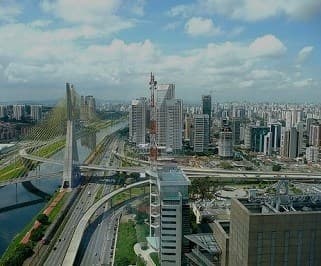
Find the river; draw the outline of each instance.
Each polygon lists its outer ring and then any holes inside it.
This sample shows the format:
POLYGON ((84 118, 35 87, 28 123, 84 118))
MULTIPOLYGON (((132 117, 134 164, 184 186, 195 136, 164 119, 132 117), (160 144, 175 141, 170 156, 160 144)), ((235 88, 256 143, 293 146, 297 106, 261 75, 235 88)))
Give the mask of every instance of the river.
MULTIPOLYGON (((0 213, 0 256, 2 255, 11 241, 32 219, 45 205, 46 201, 38 204, 0 213)), ((98 143, 107 135, 112 133, 125 126, 127 122, 122 122, 114 126, 103 129, 96 133, 92 133, 78 139, 77 141, 77 145, 79 157, 79 161, 83 162, 98 143)), ((0 208, 32 200, 39 199, 36 195, 30 193, 20 184, 17 185, 13 184, 0 188, 0 208)), ((61 176, 50 177, 32 182, 34 185, 41 190, 52 195, 61 185, 61 176)), ((57 172, 62 170, 62 166, 46 163, 40 164, 40 175, 45 176, 51 173, 57 172)), ((64 149, 56 153, 52 158, 59 160, 63 159, 64 149)), ((35 175, 35 171, 31 171, 29 175, 35 175)))

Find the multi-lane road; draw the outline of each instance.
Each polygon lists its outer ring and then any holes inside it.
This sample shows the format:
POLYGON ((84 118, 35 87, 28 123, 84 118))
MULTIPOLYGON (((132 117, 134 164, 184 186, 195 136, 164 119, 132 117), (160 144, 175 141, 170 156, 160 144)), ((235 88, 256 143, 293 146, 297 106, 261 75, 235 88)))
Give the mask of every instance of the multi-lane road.
MULTIPOLYGON (((78 264, 85 265, 102 265, 100 264, 110 265, 114 246, 113 240, 115 239, 115 229, 117 225, 117 220, 123 208, 117 209, 111 208, 107 202, 102 208, 98 209, 93 218, 92 223, 89 227, 83 241, 82 248, 79 253, 78 264)), ((99 190, 102 198, 113 190, 113 186, 103 183, 95 183, 95 178, 85 186, 73 207, 69 212, 69 216, 66 217, 67 221, 63 229, 57 238, 57 240, 47 259, 44 264, 48 266, 61 265, 64 259, 74 231, 76 227, 83 215, 96 200, 95 195, 99 190)), ((112 135, 106 143, 104 154, 99 164, 102 166, 110 166, 119 167, 119 160, 116 159, 111 151, 117 149, 121 151, 123 146, 123 142, 113 135, 112 135)), ((113 174, 109 171, 103 173, 97 173, 97 175, 103 174, 102 175, 107 176, 113 174)))

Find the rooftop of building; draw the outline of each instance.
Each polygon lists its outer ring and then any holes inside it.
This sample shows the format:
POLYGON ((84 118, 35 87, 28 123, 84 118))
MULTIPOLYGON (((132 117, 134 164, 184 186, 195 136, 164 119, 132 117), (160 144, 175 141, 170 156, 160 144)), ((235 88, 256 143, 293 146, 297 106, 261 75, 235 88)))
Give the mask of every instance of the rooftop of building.
POLYGON ((161 168, 158 169, 157 174, 158 172, 159 181, 162 183, 169 183, 167 182, 175 183, 175 185, 190 185, 190 181, 187 177, 183 172, 183 171, 176 166, 172 165, 174 166, 165 166, 161 168))
POLYGON ((265 197, 253 199, 236 199, 240 204, 245 207, 247 211, 251 214, 262 214, 260 215, 269 214, 277 214, 300 213, 306 213, 321 212, 321 195, 312 194, 314 195, 278 195, 270 197, 265 197))

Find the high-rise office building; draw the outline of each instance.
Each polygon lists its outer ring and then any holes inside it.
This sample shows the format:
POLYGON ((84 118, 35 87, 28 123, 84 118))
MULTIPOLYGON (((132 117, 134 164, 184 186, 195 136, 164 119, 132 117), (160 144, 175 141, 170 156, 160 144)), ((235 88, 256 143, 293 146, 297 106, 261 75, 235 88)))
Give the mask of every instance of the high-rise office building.
POLYGON ((272 155, 272 140, 273 142, 272 136, 272 132, 268 132, 264 137, 264 151, 263 151, 265 155, 270 156, 272 155))
POLYGON ((308 163, 317 163, 319 162, 320 154, 319 147, 311 146, 306 148, 306 159, 308 163))
POLYGON ((6 116, 7 114, 7 106, 3 105, 0 105, 0 118, 2 118, 6 116))
POLYGON ((271 134, 272 132, 272 148, 275 152, 279 150, 280 149, 281 141, 281 127, 282 127, 281 123, 272 123, 268 124, 268 126, 270 129, 271 134))
POLYGON ((157 117, 156 121, 157 127, 156 126, 157 132, 156 137, 157 141, 157 145, 160 147, 161 146, 166 147, 166 113, 167 115, 166 106, 166 101, 169 100, 174 99, 175 95, 175 85, 173 84, 159 84, 157 89, 156 92, 156 99, 157 117))
POLYGON ((226 126, 224 127, 223 127, 219 134, 218 153, 221 158, 229 158, 233 157, 233 150, 232 133, 231 128, 227 126, 226 126))
POLYGON ((37 121, 41 120, 42 118, 42 105, 31 105, 30 108, 30 116, 32 120, 37 121))
POLYGON ((183 108, 182 100, 178 99, 173 99, 169 100, 166 100, 166 117, 166 121, 165 125, 166 131, 166 149, 168 152, 172 152, 180 151, 182 148, 182 139, 183 127, 182 120, 183 122, 182 113, 182 106, 183 108))
POLYGON ((238 118, 232 118, 231 123, 232 137, 233 145, 240 145, 240 119, 238 118))
POLYGON ((264 127, 251 125, 246 128, 244 141, 245 143, 246 148, 250 149, 251 151, 258 152, 263 152, 264 150, 264 136, 269 132, 269 128, 268 127, 264 127))
POLYGON ((207 114, 197 114, 199 115, 194 115, 193 132, 193 138, 192 145, 193 143, 194 152, 198 152, 200 153, 204 152, 208 150, 209 140, 209 130, 208 132, 209 124, 209 118, 207 114))
POLYGON ((212 102, 211 95, 203 95, 202 98, 202 114, 207 114, 209 118, 209 133, 210 143, 211 141, 211 137, 212 119, 212 102))
POLYGON ((317 124, 312 124, 311 126, 310 124, 309 137, 309 145, 314 146, 320 146, 321 144, 321 125, 317 124))
POLYGON ((12 118, 17 120, 21 120, 25 115, 25 105, 13 105, 13 111, 12 118))
POLYGON ((189 245, 188 240, 184 239, 184 235, 190 234, 189 208, 188 199, 189 201, 188 188, 190 181, 182 171, 175 167, 165 167, 158 170, 153 176, 154 183, 152 195, 153 199, 151 203, 151 224, 153 236, 147 238, 150 245, 159 250, 160 264, 168 266, 184 265, 186 264, 184 254, 189 251, 189 245))
POLYGON ((129 115, 129 140, 137 145, 137 146, 141 144, 145 144, 146 128, 146 114, 147 102, 146 98, 140 98, 132 101, 130 110, 129 115))
POLYGON ((296 158, 299 154, 299 133, 295 127, 290 127, 292 128, 282 128, 281 139, 281 155, 292 159, 296 158))
POLYGON ((180 151, 182 148, 183 121, 183 107, 182 100, 175 99, 175 84, 159 84, 156 92, 156 99, 157 117, 156 121, 157 127, 156 126, 157 132, 156 136, 157 144, 161 148, 165 148, 169 152, 173 151, 174 152, 180 151))
POLYGON ((88 96, 81 96, 80 109, 80 119, 83 120, 89 120, 94 118, 96 111, 96 102, 94 97, 90 95, 88 96))

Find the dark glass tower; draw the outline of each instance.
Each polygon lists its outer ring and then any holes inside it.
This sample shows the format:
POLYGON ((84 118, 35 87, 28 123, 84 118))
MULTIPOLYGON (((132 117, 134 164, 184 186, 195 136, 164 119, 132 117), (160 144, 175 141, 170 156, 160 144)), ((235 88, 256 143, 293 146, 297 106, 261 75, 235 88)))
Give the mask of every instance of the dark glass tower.
POLYGON ((202 98, 202 112, 203 114, 207 114, 209 117, 209 129, 210 143, 211 141, 211 112, 212 108, 211 101, 211 95, 203 95, 202 98))

